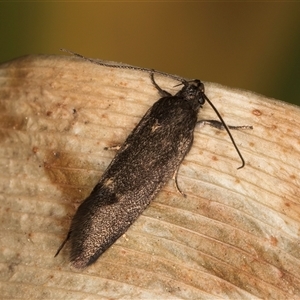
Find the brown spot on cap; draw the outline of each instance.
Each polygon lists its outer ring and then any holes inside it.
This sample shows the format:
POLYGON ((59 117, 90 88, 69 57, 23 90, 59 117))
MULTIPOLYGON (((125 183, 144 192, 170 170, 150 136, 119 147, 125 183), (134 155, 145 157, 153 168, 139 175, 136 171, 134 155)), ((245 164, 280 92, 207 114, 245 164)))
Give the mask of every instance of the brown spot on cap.
POLYGON ((252 114, 254 114, 256 116, 261 116, 262 114, 263 113, 259 110, 257 109, 253 109, 255 110, 252 110, 252 114))
POLYGON ((270 240, 271 245, 276 246, 277 246, 278 242, 277 238, 273 236, 272 237, 271 235, 270 240))
POLYGON ((33 154, 34 153, 37 153, 38 151, 38 147, 34 146, 32 149, 33 154))
POLYGON ((218 158, 216 156, 212 156, 212 160, 217 161, 218 161, 218 158))

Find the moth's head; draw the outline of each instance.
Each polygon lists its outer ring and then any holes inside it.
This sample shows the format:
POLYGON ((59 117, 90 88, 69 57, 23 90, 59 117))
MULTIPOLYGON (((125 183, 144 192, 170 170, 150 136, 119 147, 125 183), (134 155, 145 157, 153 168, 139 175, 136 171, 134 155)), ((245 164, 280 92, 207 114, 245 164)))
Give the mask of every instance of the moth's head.
POLYGON ((196 79, 194 80, 188 81, 184 81, 181 83, 185 86, 177 93, 177 96, 179 96, 183 98, 188 101, 192 101, 196 100, 202 106, 205 102, 205 90, 204 85, 200 80, 196 79))

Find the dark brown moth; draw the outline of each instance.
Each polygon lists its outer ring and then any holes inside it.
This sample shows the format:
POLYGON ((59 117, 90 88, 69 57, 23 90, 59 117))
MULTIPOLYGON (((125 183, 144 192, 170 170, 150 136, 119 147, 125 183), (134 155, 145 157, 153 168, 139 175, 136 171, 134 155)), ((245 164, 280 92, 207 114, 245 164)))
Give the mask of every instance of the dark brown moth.
POLYGON ((58 250, 56 256, 66 243, 70 239, 71 247, 70 261, 75 268, 84 268, 96 261, 101 254, 121 236, 146 208, 155 196, 166 183, 177 171, 182 161, 192 146, 194 131, 197 123, 204 123, 218 128, 227 130, 242 161, 242 168, 244 165, 244 161, 229 132, 228 127, 232 129, 248 129, 253 127, 247 126, 226 126, 219 114, 222 122, 217 121, 205 120, 198 122, 197 117, 200 109, 206 100, 212 105, 204 92, 204 84, 198 80, 188 81, 182 80, 183 88, 174 96, 160 88, 154 80, 154 73, 150 72, 152 82, 162 96, 146 113, 121 147, 96 186, 78 208, 74 216, 66 239, 58 250))

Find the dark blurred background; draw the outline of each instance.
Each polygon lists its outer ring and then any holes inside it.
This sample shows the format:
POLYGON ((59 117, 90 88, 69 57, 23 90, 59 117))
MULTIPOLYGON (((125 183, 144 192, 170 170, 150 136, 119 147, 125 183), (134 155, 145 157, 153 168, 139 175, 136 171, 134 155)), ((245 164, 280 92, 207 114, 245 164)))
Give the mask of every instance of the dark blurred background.
POLYGON ((173 2, 138 2, 112 2, 108 3, 94 2, 57 2, 7 3, 1 2, 0 7, 0 30, 1 40, 0 63, 27 54, 53 54, 66 55, 58 50, 63 47, 89 57, 122 62, 138 66, 152 68, 190 78, 198 78, 204 81, 210 81, 237 88, 245 89, 292 103, 300 105, 300 2, 294 2, 173 2))

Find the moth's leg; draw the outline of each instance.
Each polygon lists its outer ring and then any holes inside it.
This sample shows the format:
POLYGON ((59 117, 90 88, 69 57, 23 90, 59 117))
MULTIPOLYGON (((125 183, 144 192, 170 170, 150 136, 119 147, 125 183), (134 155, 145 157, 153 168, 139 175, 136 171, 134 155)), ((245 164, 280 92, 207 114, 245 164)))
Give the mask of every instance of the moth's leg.
POLYGON ((154 72, 153 70, 150 74, 150 76, 152 83, 158 91, 161 97, 167 97, 172 96, 171 94, 166 91, 162 89, 161 88, 155 81, 154 78, 154 72))
POLYGON ((117 146, 105 147, 104 146, 104 150, 111 150, 118 151, 121 147, 121 145, 115 145, 117 146))
POLYGON ((185 195, 180 189, 177 181, 178 169, 179 169, 178 167, 174 173, 173 178, 172 176, 173 181, 174 179, 175 187, 177 191, 178 192, 184 197, 186 197, 186 193, 185 195))
POLYGON ((69 239, 71 234, 71 231, 69 231, 67 236, 64 241, 63 241, 61 245, 58 249, 54 257, 56 257, 60 252, 66 243, 69 239))
MULTIPOLYGON (((226 129, 225 128, 221 121, 213 120, 201 120, 196 123, 198 124, 202 127, 206 125, 208 125, 215 128, 222 130, 226 129)), ((234 130, 244 130, 253 129, 253 126, 244 125, 242 126, 237 126, 227 125, 228 128, 234 130)))
POLYGON ((241 159, 242 163, 243 164, 239 167, 237 168, 239 169, 243 168, 245 164, 245 161, 238 148, 229 130, 230 129, 235 130, 242 129, 240 130, 249 129, 254 129, 252 128, 254 127, 246 125, 240 126, 225 125, 225 127, 222 120, 222 122, 214 120, 202 120, 197 122, 202 128, 204 125, 208 125, 216 128, 221 130, 226 129, 227 132, 238 154, 241 159))

